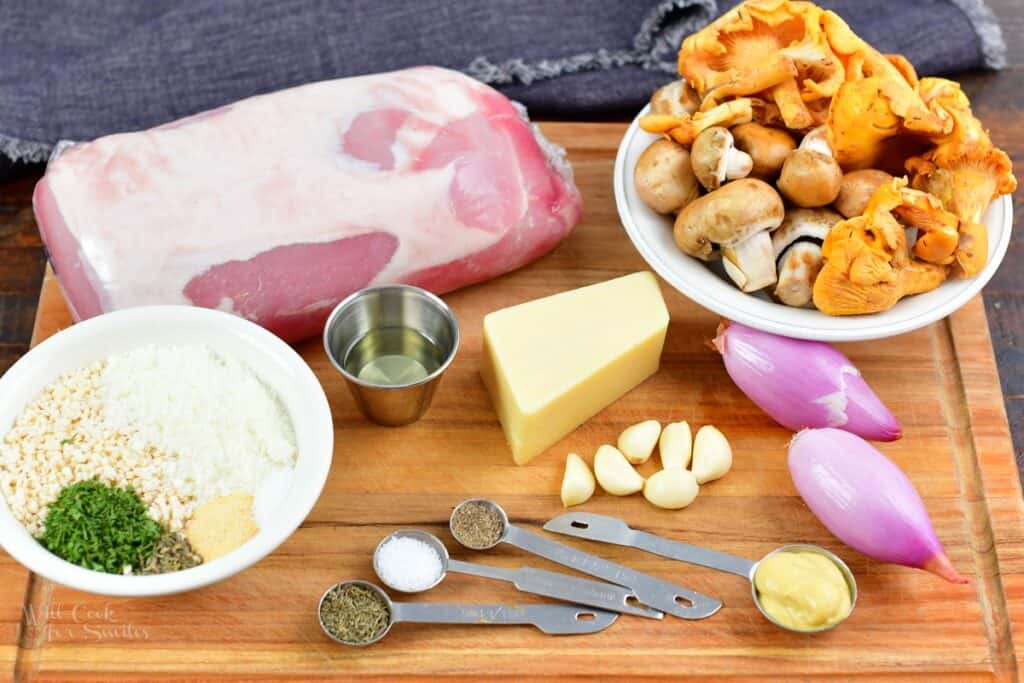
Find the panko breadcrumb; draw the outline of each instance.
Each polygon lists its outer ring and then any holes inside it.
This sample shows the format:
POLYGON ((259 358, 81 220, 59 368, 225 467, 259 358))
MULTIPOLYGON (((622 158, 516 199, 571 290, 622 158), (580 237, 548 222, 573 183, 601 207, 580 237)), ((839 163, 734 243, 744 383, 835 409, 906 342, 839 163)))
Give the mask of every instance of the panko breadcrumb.
POLYGON ((153 446, 139 447, 129 431, 110 427, 105 420, 102 383, 106 360, 64 374, 49 385, 24 409, 0 444, 0 487, 11 511, 33 536, 42 535, 48 507, 65 487, 77 482, 95 478, 111 486, 133 488, 147 506, 149 515, 171 531, 179 531, 191 515, 195 501, 180 493, 158 464, 166 455, 153 446))

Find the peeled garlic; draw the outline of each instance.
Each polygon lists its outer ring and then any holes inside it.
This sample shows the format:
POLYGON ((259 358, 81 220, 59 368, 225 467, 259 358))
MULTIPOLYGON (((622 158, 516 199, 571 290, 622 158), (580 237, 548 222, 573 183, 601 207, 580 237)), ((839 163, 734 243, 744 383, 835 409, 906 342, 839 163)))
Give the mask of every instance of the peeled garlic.
POLYGON ((699 486, 696 478, 690 471, 680 468, 661 469, 644 483, 643 493, 644 497, 655 506, 667 509, 680 509, 689 505, 698 496, 699 486))
POLYGON ((693 444, 693 464, 692 469, 698 483, 702 484, 719 478, 728 472, 732 464, 732 453, 730 445, 723 434, 716 428, 710 425, 705 425, 698 430, 693 444))
POLYGON ((601 445, 597 451, 594 462, 594 471, 597 481, 605 491, 613 495, 623 496, 632 494, 641 490, 644 485, 644 479, 629 463, 621 452, 613 446, 607 445, 601 445))
POLYGON ((663 469, 679 468, 684 470, 689 464, 691 457, 691 448, 692 440, 690 427, 686 421, 666 425, 661 434, 659 442, 659 451, 663 469))
POLYGON ((658 442, 661 431, 660 423, 656 420, 649 420, 627 427, 618 438, 618 449, 631 464, 642 464, 649 459, 655 446, 658 442))
POLYGON ((595 479, 585 461, 577 453, 570 453, 567 457, 561 488, 561 499, 564 506, 568 507, 581 504, 589 500, 595 490, 595 479))

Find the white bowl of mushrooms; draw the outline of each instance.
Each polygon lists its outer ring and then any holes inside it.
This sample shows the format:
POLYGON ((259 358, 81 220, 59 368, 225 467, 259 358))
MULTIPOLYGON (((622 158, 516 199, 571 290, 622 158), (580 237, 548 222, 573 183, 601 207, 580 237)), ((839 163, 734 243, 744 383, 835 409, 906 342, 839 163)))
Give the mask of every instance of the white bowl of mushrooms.
MULTIPOLYGON (((881 338, 908 332, 946 317, 970 300, 996 272, 1008 248, 1012 226, 1012 203, 1008 194, 991 202, 982 220, 988 234, 987 260, 975 275, 946 278, 946 270, 941 271, 942 285, 909 283, 884 310, 854 314, 847 310, 827 314, 815 306, 814 286, 822 265, 822 243, 832 227, 845 219, 861 215, 878 186, 890 184, 896 197, 902 186, 888 174, 873 168, 843 173, 831 155, 823 126, 801 135, 734 116, 723 106, 713 125, 702 128, 686 144, 640 129, 639 120, 652 111, 649 104, 630 125, 619 147, 614 170, 614 189, 618 212, 629 237, 651 267, 682 294, 722 316, 762 330, 802 339, 845 341, 881 338)), ((908 232, 907 249, 918 250, 915 229, 897 208, 894 213, 908 232)), ((672 101, 685 100, 678 81, 655 94, 653 103, 670 91, 672 101)), ((922 192, 913 192, 915 200, 934 198, 922 192)), ((926 280, 934 272, 923 268, 919 277, 926 280)), ((878 297, 890 295, 879 286, 878 297)))

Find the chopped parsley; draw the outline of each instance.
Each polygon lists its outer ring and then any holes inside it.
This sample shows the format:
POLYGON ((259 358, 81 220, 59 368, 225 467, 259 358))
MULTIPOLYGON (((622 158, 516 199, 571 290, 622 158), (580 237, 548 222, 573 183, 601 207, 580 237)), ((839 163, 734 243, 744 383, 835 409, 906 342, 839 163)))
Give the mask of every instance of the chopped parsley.
POLYGON ((129 566, 133 571, 140 568, 150 556, 163 531, 160 524, 148 516, 145 506, 133 488, 114 488, 95 480, 77 482, 64 488, 50 506, 45 521, 45 530, 38 540, 46 549, 71 563, 97 571, 120 574, 129 566))

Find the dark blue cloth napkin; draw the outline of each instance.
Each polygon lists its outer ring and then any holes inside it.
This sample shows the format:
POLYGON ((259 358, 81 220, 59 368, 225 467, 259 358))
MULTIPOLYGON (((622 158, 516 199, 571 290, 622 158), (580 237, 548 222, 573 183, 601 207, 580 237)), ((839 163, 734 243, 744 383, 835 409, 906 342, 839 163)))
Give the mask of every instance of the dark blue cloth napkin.
MULTIPOLYGON (((710 0, 237 0, 5 0, 0 3, 0 155, 27 161, 44 160, 59 139, 84 140, 110 133, 145 128, 248 96, 313 81, 390 70, 417 64, 436 64, 459 69, 495 86, 527 105, 533 117, 593 119, 634 114, 655 87, 675 75, 675 56, 681 39, 732 6, 734 2, 710 0)), ((904 52, 923 74, 949 73, 976 67, 1000 68, 1006 51, 998 24, 982 0, 821 0, 820 4, 839 12, 860 35, 884 52, 904 52)))

